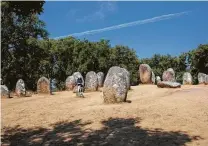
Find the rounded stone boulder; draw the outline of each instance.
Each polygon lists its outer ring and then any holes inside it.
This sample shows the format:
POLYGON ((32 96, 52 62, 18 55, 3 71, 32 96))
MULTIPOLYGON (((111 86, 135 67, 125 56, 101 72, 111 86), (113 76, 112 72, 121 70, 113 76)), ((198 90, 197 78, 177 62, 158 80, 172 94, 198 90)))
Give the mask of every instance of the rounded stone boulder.
POLYGON ((181 84, 176 82, 164 81, 159 82, 157 83, 157 87, 162 88, 180 88, 181 86, 181 84))
POLYGON ((103 72, 99 72, 97 73, 98 83, 98 87, 103 87, 104 77, 104 73, 103 72))
POLYGON ((72 90, 73 90, 76 85, 76 81, 74 76, 68 76, 65 82, 66 90, 69 90, 67 91, 72 90))
POLYGON ((192 76, 189 72, 185 72, 183 75, 183 85, 192 85, 192 76))
POLYGON ((73 72, 74 79, 75 77, 75 81, 76 83, 78 78, 79 78, 83 79, 82 80, 84 86, 84 79, 81 73, 79 72, 75 72, 74 74, 73 72))
POLYGON ((152 74, 152 70, 148 64, 141 64, 139 67, 139 73, 140 79, 143 84, 151 84, 152 82, 151 76, 152 74))
POLYGON ((8 86, 2 85, 0 85, 1 87, 1 92, 0 90, 1 94, 1 98, 9 98, 10 96, 9 95, 9 91, 7 87, 8 86))
MULTIPOLYGON (((73 72, 74 79, 75 77, 75 82, 77 82, 77 79, 80 78, 82 79, 83 87, 85 83, 85 82, 83 77, 81 73, 79 72, 75 72, 74 74, 73 72)), ((77 87, 76 85, 73 89, 73 93, 76 93, 78 88, 77 87)), ((83 90, 84 92, 84 89, 83 90)))
POLYGON ((198 73, 198 80, 199 84, 204 84, 205 82, 206 74, 202 73, 198 73))
POLYGON ((91 71, 86 74, 85 83, 85 89, 88 91, 97 91, 98 87, 98 79, 97 74, 93 71, 91 71))
POLYGON ((16 84, 16 90, 15 88, 16 95, 20 97, 21 96, 25 96, 26 94, 25 84, 23 80, 21 79, 19 79, 16 84))
POLYGON ((49 94, 50 92, 50 83, 49 79, 45 78, 47 77, 42 77, 38 80, 37 85, 37 92, 40 93, 44 93, 49 94))
POLYGON ((128 90, 128 86, 127 79, 128 77, 126 73, 123 68, 121 68, 117 66, 114 66, 110 68, 105 79, 103 89, 103 93, 104 103, 114 103, 125 102, 127 97, 128 90))
POLYGON ((175 73, 173 69, 171 68, 167 69, 167 70, 163 72, 162 79, 164 81, 176 82, 175 81, 175 73))

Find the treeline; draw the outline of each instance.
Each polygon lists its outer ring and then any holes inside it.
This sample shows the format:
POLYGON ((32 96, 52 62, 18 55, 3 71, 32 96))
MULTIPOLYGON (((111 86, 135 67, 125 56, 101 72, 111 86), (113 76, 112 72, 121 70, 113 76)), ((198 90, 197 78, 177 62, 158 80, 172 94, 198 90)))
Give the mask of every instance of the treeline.
POLYGON ((190 71, 194 77, 195 84, 197 82, 196 78, 198 72, 208 73, 208 44, 201 45, 196 49, 187 53, 183 53, 177 57, 173 57, 169 55, 155 55, 151 58, 139 59, 134 50, 126 46, 119 45, 112 47, 109 40, 101 40, 97 42, 91 42, 87 40, 80 40, 72 37, 56 40, 48 39, 48 34, 43 21, 39 20, 38 14, 43 13, 43 6, 44 2, 39 1, 35 2, 14 2, 1 2, 2 10, 1 23, 1 77, 5 85, 7 85, 10 90, 14 90, 17 80, 21 78, 25 81, 27 89, 32 90, 36 90, 36 84, 38 79, 42 76, 49 78, 54 78, 58 81, 57 85, 60 90, 64 89, 66 78, 70 75, 77 71, 81 72, 84 78, 88 71, 93 71, 97 72, 102 71, 106 74, 108 70, 111 66, 118 66, 126 68, 131 73, 131 84, 135 85, 139 83, 138 69, 140 63, 146 63, 150 65, 156 75, 161 76, 163 71, 170 67, 174 69, 176 73, 176 77, 178 81, 182 81, 182 75, 186 70, 187 64, 191 64, 190 71))

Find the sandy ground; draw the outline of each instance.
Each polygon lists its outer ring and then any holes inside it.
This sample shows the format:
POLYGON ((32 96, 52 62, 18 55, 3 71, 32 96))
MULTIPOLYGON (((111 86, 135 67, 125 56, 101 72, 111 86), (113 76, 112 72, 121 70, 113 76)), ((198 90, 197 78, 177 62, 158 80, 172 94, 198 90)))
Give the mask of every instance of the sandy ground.
POLYGON ((15 97, 10 99, 1 99, 2 105, 1 109, 2 117, 1 116, 2 132, 1 139, 3 145, 125 145, 161 145, 168 146, 189 145, 193 146, 197 145, 208 146, 208 86, 203 85, 191 86, 183 86, 179 89, 163 89, 153 85, 140 85, 131 87, 133 88, 128 93, 128 99, 131 103, 113 104, 103 104, 102 92, 97 92, 85 93, 85 98, 77 98, 73 93, 68 91, 60 92, 56 92, 55 95, 34 95, 31 97, 19 98, 15 97))

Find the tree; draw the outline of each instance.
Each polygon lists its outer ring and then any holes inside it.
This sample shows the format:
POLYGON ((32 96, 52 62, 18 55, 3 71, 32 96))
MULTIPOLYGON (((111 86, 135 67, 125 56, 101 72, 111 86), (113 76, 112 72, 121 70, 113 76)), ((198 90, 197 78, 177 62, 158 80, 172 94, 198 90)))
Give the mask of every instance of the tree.
POLYGON ((199 72, 203 73, 208 74, 208 44, 203 44, 205 45, 200 44, 198 47, 198 48, 188 52, 188 63, 192 65, 191 66, 190 68, 192 76, 193 76, 194 84, 197 84, 198 82, 197 77, 199 72))
POLYGON ((38 44, 33 39, 45 38, 48 34, 45 29, 45 25, 43 21, 39 20, 37 14, 40 14, 43 10, 42 5, 43 7, 44 2, 23 2, 25 1, 19 2, 15 2, 2 2, 1 17, 2 22, 1 24, 2 46, 1 51, 2 57, 1 55, 2 65, 2 78, 9 88, 10 89, 14 89, 16 81, 20 78, 23 78, 28 86, 32 87, 31 80, 34 82, 34 75, 36 75, 30 71, 32 70, 38 70, 37 66, 39 61, 39 57, 41 56, 42 49, 38 48, 38 44), (36 64, 30 64, 34 62, 36 64))

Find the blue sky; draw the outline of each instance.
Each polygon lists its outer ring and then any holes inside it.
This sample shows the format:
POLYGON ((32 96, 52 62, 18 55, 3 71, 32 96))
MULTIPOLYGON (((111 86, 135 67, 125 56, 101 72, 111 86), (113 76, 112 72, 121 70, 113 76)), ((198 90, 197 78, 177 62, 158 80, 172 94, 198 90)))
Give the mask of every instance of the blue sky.
POLYGON ((103 28, 130 22, 147 19, 163 15, 188 11, 192 11, 187 14, 182 15, 165 20, 122 28, 89 35, 82 35, 75 38, 83 39, 85 38, 91 41, 98 41, 101 39, 105 39, 110 40, 112 46, 117 45, 124 45, 129 47, 135 49, 139 58, 150 57, 155 53, 164 54, 178 55, 182 52, 186 52, 197 47, 200 44, 208 43, 208 2, 126 2, 119 1, 115 2, 95 2, 73 2, 68 1, 60 2, 47 1, 44 6, 44 13, 41 14, 40 19, 45 21, 47 30, 49 31, 51 38, 97 29, 103 28))

